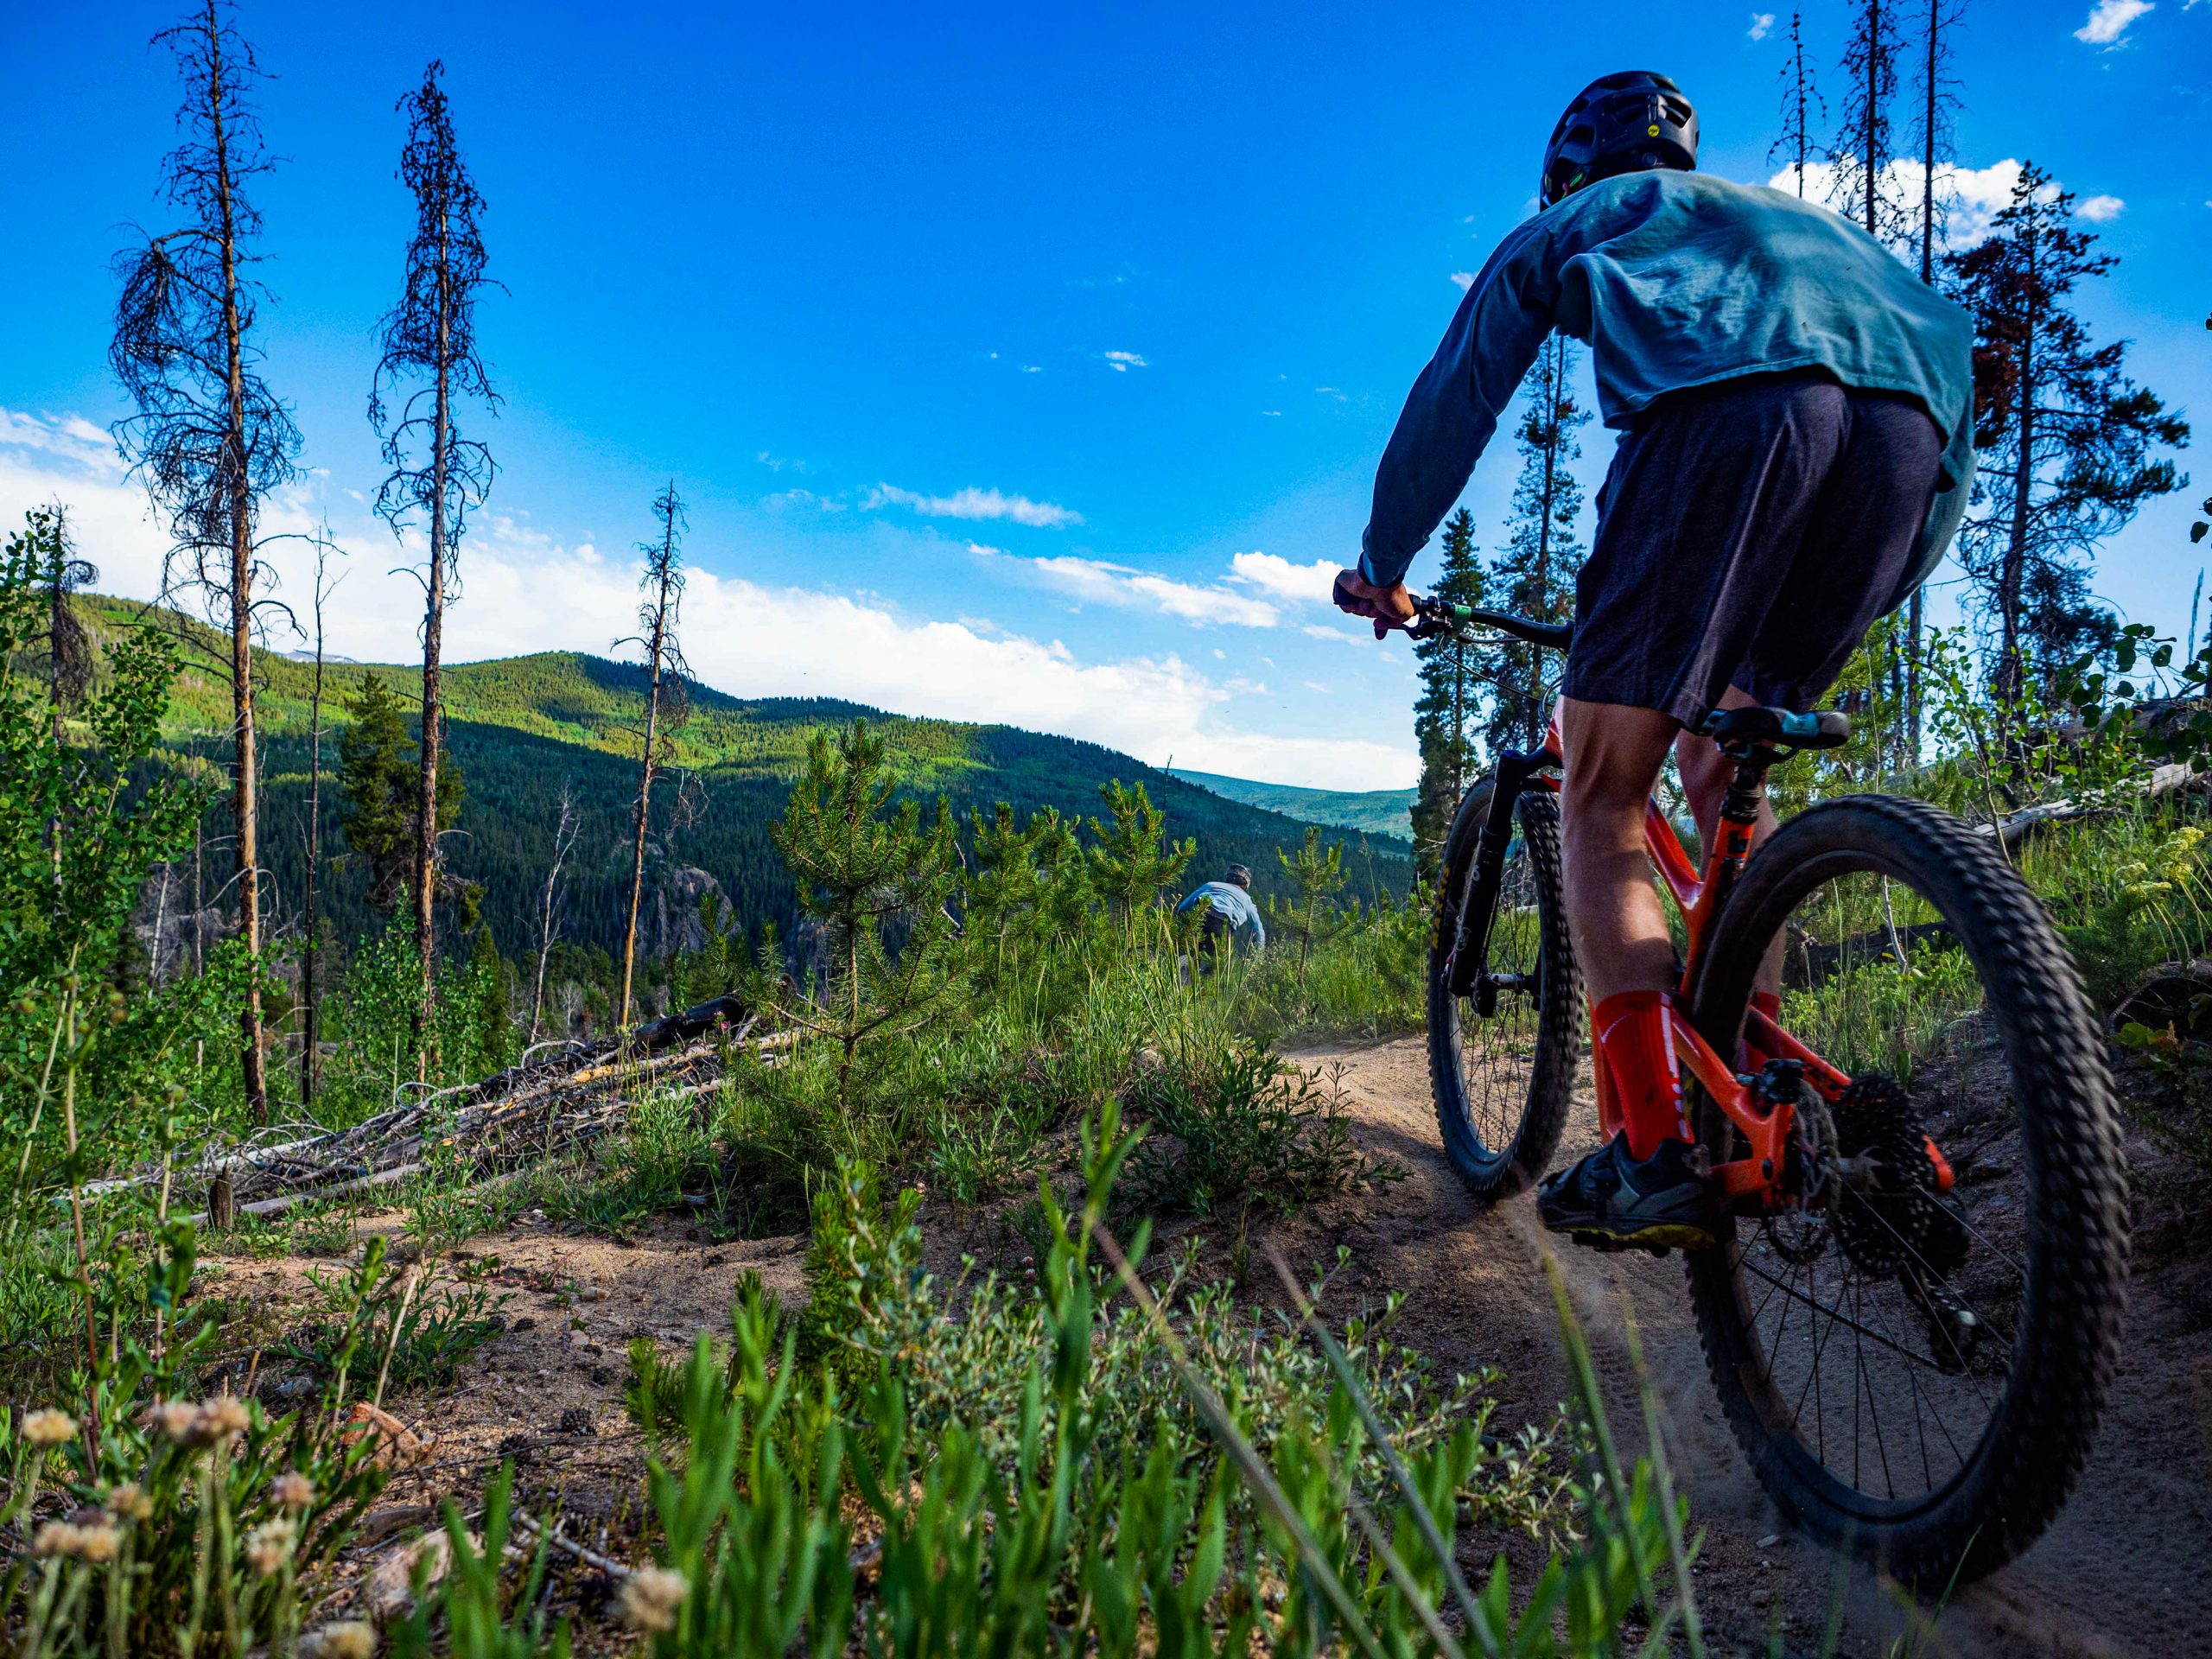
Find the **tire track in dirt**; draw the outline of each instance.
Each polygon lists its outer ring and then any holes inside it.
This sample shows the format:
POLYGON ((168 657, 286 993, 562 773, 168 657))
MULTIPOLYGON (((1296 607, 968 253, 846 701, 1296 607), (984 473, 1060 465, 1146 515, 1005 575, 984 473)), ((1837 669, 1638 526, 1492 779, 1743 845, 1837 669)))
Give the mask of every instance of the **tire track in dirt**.
MULTIPOLYGON (((2051 1532, 2005 1571, 1956 1593, 1917 1652, 1967 1656, 2037 1655, 2094 1659, 2212 1653, 2212 1285, 2201 1262, 2175 1261, 2137 1271, 2122 1368, 2090 1467, 2051 1532)), ((1445 1161, 1433 1116, 1424 1042, 1408 1038, 1358 1048, 1306 1050, 1294 1057, 1324 1077, 1338 1074, 1359 1144, 1405 1166, 1405 1179, 1304 1217, 1272 1234, 1294 1264, 1323 1261, 1342 1242, 1354 1255, 1331 1292, 1339 1313, 1395 1290, 1407 1293, 1400 1333, 1447 1371, 1493 1363, 1506 1371, 1500 1421, 1545 1412, 1571 1388, 1543 1261, 1549 1246, 1527 1194, 1487 1207, 1470 1199, 1445 1161)), ((1645 1440, 1625 1325, 1633 1318, 1679 1485, 1706 1536, 1695 1580, 1713 1652, 1766 1656, 1777 1632, 1786 1655, 1814 1654, 1840 1608, 1842 1653, 1882 1655, 1918 1623, 1892 1587, 1786 1529, 1737 1447, 1708 1379, 1679 1261, 1566 1248, 1554 1252, 1595 1355, 1624 1450, 1645 1440)), ((1597 1143, 1587 1086, 1580 1091, 1559 1154, 1563 1163, 1597 1143)))

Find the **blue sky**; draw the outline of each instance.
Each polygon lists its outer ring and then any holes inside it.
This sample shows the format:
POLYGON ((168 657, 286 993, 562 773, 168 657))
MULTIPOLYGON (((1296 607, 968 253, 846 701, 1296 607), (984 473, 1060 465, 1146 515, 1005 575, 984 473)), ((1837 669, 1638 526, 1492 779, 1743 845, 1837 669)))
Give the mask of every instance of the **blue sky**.
MULTIPOLYGON (((486 302, 481 339, 505 408, 483 423, 502 471, 468 546, 450 638, 456 656, 607 645, 629 628, 633 555, 656 487, 673 475, 692 503, 687 648, 702 679, 729 692, 842 694, 912 713, 1004 720, 1110 742, 1144 759, 1287 782, 1364 788, 1412 781, 1409 653, 1375 645, 1325 608, 1325 570, 1355 551, 1373 469, 1402 398, 1491 244, 1529 211, 1539 149, 1562 101, 1596 73, 1633 65, 1674 73, 1700 105, 1709 170, 1767 179, 1786 19, 1733 5, 988 8, 396 3, 372 9, 249 3, 239 18, 276 79, 261 99, 278 172, 264 181, 267 378, 296 409, 311 475, 270 512, 279 530, 327 518, 350 554, 332 647, 360 658, 407 654, 418 618, 392 539, 364 507, 381 472, 365 417, 372 324, 394 296, 410 206, 395 178, 401 95, 442 55, 505 293, 486 302)), ((105 365, 115 250, 163 212, 152 194, 178 97, 168 59, 144 46, 175 5, 40 6, 1 0, 0 218, 12 231, 0 271, 0 515, 59 493, 110 589, 151 592, 162 540, 100 434, 124 409, 105 365)), ((1976 0, 1959 41, 1964 195, 1993 200, 2019 158, 2040 161, 2106 215, 2097 227, 2123 264, 2083 305, 2099 332, 2132 337, 2138 376, 2191 413, 2211 411, 2212 0, 1976 0)), ((2107 550, 2099 588, 2133 618, 2180 627, 2197 564, 2185 527, 2199 489, 2156 505, 2107 550)), ((1502 442, 1467 492, 1485 548, 1499 537, 1513 465, 1502 442)), ((1844 6, 1806 7, 1815 55, 1833 61, 1844 6)), ((1595 485, 1611 439, 1592 427, 1583 468, 1595 485)), ((288 598, 305 596, 296 557, 280 550, 288 598)))

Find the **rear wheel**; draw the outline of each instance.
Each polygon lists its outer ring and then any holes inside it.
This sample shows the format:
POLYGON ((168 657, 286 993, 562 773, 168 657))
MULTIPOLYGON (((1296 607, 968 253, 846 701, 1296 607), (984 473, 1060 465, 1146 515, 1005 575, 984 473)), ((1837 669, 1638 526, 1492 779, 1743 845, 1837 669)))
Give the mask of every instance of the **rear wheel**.
POLYGON ((1568 1110, 1580 1055, 1582 989, 1567 931, 1561 896, 1557 802, 1546 790, 1524 791, 1515 804, 1516 835, 1508 851, 1484 961, 1471 965, 1454 961, 1462 937, 1476 931, 1462 923, 1474 882, 1477 847, 1494 797, 1493 779, 1473 785, 1460 805, 1448 838, 1428 969, 1428 1033, 1433 1089, 1443 1142, 1452 1166, 1471 1192, 1486 1198, 1510 1194, 1542 1173, 1555 1148, 1568 1110))
MULTIPOLYGON (((1789 1175, 1802 1200, 1783 1215, 1729 1219, 1720 1247, 1688 1257, 1691 1289, 1710 1367, 1732 1427, 1767 1491, 1801 1526, 1925 1586, 1982 1575, 2013 1558, 2050 1524, 2086 1462, 2117 1356, 2126 1257, 2122 1160, 2102 1042, 2070 961, 2035 899, 1989 840, 1923 802, 1861 797, 1821 804, 1792 819, 1752 856, 1719 920, 1690 994, 1695 1023, 1720 1053, 1735 1052, 1758 963, 1778 940, 1784 963, 1783 1026, 1855 1079, 1840 1100, 1808 1099, 1789 1175), (1954 1173, 1946 1190, 1929 1140, 1954 1173)), ((1700 1128, 1716 1162, 1738 1154, 1734 1127, 1707 1102, 1700 1128)))

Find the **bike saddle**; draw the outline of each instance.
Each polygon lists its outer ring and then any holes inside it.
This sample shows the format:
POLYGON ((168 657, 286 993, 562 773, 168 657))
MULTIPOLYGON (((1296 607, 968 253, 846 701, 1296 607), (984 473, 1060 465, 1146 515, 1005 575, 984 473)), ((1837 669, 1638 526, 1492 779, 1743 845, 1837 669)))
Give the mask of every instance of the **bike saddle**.
POLYGON ((1725 753, 1739 754, 1755 748, 1786 749, 1788 753, 1840 747, 1849 741, 1853 731, 1849 715, 1833 710, 1799 713, 1778 708, 1753 706, 1712 711, 1698 728, 1701 734, 1712 738, 1725 753))

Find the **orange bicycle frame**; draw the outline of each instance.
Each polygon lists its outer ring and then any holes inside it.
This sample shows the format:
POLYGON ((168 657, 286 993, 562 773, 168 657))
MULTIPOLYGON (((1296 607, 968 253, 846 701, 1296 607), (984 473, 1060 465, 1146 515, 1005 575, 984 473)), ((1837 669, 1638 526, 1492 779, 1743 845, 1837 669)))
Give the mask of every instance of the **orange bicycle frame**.
MULTIPOLYGON (((1738 1209, 1772 1209, 1782 1203, 1780 1181, 1796 1112, 1789 1101, 1768 1101, 1754 1087, 1751 1080, 1693 1032, 1684 1031, 1688 1042, 1676 1050, 1679 1061, 1740 1133, 1748 1148, 1745 1155, 1714 1166, 1711 1177, 1726 1200, 1738 1209)), ((1647 854, 1681 917, 1686 936, 1683 972, 1674 991, 1684 999, 1717 914, 1753 848, 1754 826, 1724 818, 1702 870, 1694 865, 1675 828, 1653 798, 1646 803, 1644 836, 1647 854)), ((1765 1058, 1799 1061, 1807 1083, 1831 1101, 1840 1096, 1852 1080, 1756 1007, 1747 1016, 1743 1039, 1747 1048, 1765 1058)), ((1546 749, 1556 766, 1560 747, 1556 727, 1547 732, 1546 749)), ((1558 777, 1545 774, 1531 783, 1558 791, 1558 777)), ((1609 1138, 1622 1129, 1619 1122, 1600 1122, 1601 1134, 1609 1138)))

